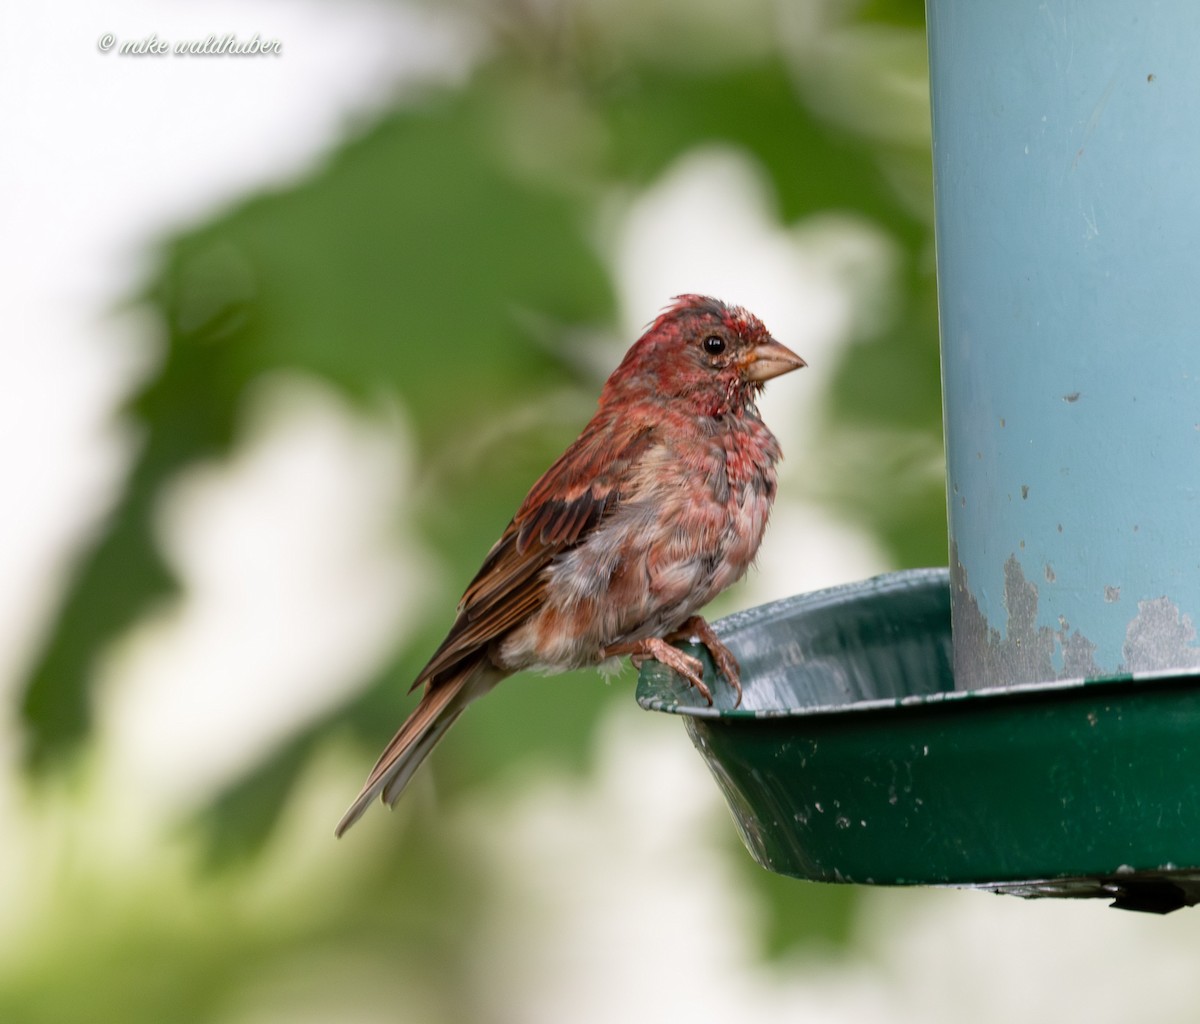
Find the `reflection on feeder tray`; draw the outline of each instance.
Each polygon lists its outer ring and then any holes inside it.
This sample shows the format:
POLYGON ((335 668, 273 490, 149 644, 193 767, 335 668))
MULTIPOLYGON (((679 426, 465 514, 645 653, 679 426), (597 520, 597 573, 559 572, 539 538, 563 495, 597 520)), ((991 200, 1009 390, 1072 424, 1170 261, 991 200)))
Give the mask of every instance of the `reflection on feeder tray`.
POLYGON ((735 822, 749 851, 762 866, 793 877, 830 882, 974 887, 1026 897, 1108 897, 1116 907, 1162 913, 1200 902, 1200 692, 1197 673, 1144 674, 965 692, 953 690, 948 572, 918 569, 785 600, 725 618, 714 627, 741 661, 744 698, 739 708, 700 648, 684 647, 703 661, 716 704, 711 708, 666 667, 651 661, 642 666, 637 694, 643 708, 679 714, 729 802, 735 822))

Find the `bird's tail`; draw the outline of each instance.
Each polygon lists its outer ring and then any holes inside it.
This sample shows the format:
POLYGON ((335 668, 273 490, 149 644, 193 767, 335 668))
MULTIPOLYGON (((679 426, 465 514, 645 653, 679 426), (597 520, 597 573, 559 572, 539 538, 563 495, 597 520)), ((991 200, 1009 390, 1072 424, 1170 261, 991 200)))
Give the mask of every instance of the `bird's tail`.
POLYGON ((416 770, 467 706, 495 686, 503 676, 484 661, 466 664, 457 674, 428 687, 420 702, 384 750, 367 779, 360 793, 337 825, 335 835, 339 837, 360 818, 374 799, 380 795, 387 804, 394 805, 416 770))

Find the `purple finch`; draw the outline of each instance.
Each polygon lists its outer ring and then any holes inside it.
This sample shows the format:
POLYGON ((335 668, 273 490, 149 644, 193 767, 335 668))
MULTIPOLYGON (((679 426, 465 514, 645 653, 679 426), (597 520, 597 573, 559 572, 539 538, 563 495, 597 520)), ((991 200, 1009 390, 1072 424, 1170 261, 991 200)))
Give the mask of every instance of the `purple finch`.
POLYGON ((464 594, 449 633, 412 685, 425 687, 421 701, 390 742, 335 831, 340 837, 378 795, 393 805, 417 768, 465 708, 510 674, 527 669, 564 671, 630 655, 635 665, 653 657, 676 671, 712 703, 699 661, 669 644, 671 640, 695 636, 708 648, 722 677, 742 696, 737 661, 695 612, 745 573, 760 546, 775 493, 779 444, 760 418, 755 401, 767 380, 806 365, 801 358, 773 339, 761 322, 747 311, 707 297, 688 295, 677 298, 634 344, 603 387, 595 415, 572 444, 532 488, 464 594))

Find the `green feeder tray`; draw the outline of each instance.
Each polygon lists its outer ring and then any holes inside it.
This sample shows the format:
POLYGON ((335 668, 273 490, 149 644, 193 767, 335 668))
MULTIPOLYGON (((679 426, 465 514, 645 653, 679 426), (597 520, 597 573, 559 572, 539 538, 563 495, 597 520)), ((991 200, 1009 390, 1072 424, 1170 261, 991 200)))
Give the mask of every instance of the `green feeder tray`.
POLYGON ((643 708, 682 715, 689 734, 724 793, 743 841, 758 864, 787 876, 824 882, 972 887, 1027 897, 1103 897, 1122 908, 1164 913, 1200 900, 1200 674, 1138 675, 962 692, 954 690, 948 571, 914 570, 775 602, 721 620, 713 627, 741 661, 744 702, 734 709, 732 689, 716 676, 705 649, 680 645, 702 660, 716 702, 712 708, 665 665, 647 661, 641 670, 636 697, 643 708))

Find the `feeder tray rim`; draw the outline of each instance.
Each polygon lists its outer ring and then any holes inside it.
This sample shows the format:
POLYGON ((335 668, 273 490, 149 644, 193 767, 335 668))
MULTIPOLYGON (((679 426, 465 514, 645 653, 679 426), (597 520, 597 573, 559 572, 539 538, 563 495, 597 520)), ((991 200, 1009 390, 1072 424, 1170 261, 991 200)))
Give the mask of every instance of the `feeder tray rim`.
MULTIPOLYGON (((1087 688, 1118 687, 1198 679, 1200 672, 1194 667, 1180 667, 1164 670, 1123 672, 1087 677, 1081 676, 968 690, 942 690, 930 693, 833 703, 829 702, 758 709, 717 707, 704 704, 681 703, 677 699, 641 692, 641 685, 636 698, 642 709, 701 719, 752 720, 847 715, 982 700, 1014 700, 1067 694, 1087 688)), ((871 595, 916 588, 933 583, 949 583, 949 569, 933 567, 895 571, 870 578, 787 597, 734 613, 712 623, 719 636, 730 637, 743 630, 793 614, 801 606, 807 611, 848 605, 871 595)), ((643 669, 648 678, 660 672, 674 675, 670 669, 652 660, 643 669)))
MULTIPOLYGON (((940 691, 897 698, 881 698, 841 703, 827 703, 766 709, 724 708, 679 703, 668 698, 638 694, 637 701, 644 710, 707 719, 752 720, 856 714, 901 708, 923 707, 964 702, 986 701, 1060 695, 1081 689, 1120 688, 1124 685, 1140 685, 1197 679, 1200 674, 1195 668, 1181 668, 1163 671, 1123 673, 1094 677, 1079 677, 964 691, 940 691)), ((662 671, 672 672, 663 665, 662 671)))

